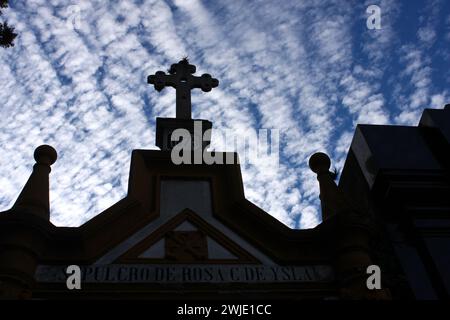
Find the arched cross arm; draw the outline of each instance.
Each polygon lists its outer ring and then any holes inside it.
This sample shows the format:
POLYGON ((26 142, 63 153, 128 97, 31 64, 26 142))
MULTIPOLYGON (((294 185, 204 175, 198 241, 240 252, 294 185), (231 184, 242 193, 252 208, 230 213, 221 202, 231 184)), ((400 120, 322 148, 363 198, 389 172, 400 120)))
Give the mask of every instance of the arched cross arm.
POLYGON ((199 88, 203 90, 201 91, 207 92, 211 91, 211 89, 216 87, 219 85, 219 81, 211 76, 210 74, 204 74, 200 77, 193 77, 192 89, 193 88, 199 88))
POLYGON ((164 72, 163 71, 159 71, 154 74, 156 75, 149 75, 148 78, 148 83, 154 85, 154 87, 157 91, 161 91, 163 89, 167 86, 172 86, 170 87, 176 88, 177 86, 177 80, 178 80, 176 75, 168 75, 164 72))

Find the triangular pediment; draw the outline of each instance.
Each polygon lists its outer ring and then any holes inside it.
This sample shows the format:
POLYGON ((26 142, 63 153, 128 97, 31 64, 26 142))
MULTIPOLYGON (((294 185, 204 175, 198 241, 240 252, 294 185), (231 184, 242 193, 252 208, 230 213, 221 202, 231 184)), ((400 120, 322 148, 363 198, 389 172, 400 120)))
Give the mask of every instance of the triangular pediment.
POLYGON ((191 264, 212 264, 217 263, 224 264, 247 264, 260 263, 256 258, 220 231, 189 209, 185 209, 128 250, 117 259, 114 263, 168 263, 191 264))

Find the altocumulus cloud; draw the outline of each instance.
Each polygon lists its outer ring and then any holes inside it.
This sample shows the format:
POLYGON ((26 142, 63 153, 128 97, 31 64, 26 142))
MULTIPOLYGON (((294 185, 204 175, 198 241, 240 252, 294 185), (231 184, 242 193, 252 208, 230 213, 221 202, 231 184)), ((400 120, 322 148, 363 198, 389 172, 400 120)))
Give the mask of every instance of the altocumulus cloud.
POLYGON ((408 1, 322 1, 181 1, 57 1, 32 0, 24 2, 12 2, 5 15, 20 33, 15 48, 1 51, 0 94, 1 116, 0 209, 9 209, 31 172, 33 149, 43 143, 52 144, 60 154, 51 174, 51 221, 57 225, 78 226, 125 196, 131 150, 139 148, 154 149, 155 116, 171 117, 175 115, 175 93, 168 88, 159 94, 146 84, 146 76, 167 67, 186 55, 198 68, 198 74, 208 72, 221 80, 220 86, 207 95, 197 92, 193 94, 193 117, 213 120, 215 130, 223 132, 230 130, 239 135, 249 129, 280 129, 280 162, 278 167, 269 165, 264 159, 242 166, 246 194, 248 198, 290 227, 309 228, 320 223, 317 180, 307 167, 308 156, 317 151, 328 152, 337 168, 342 168, 356 123, 416 125, 423 107, 440 108, 449 98, 449 75, 450 10, 447 0, 415 3, 408 1), (382 30, 366 29, 366 7, 375 3, 381 8, 382 30))

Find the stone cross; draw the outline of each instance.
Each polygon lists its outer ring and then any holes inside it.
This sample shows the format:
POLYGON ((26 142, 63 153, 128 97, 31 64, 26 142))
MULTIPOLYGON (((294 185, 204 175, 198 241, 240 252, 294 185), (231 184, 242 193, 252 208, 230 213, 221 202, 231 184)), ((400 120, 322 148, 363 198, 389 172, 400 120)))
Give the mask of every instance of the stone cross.
POLYGON ((176 118, 185 119, 191 119, 191 89, 196 88, 200 88, 205 92, 211 91, 211 89, 217 87, 219 83, 218 79, 213 78, 208 74, 204 74, 200 77, 191 75, 196 72, 196 67, 188 62, 187 58, 185 58, 178 63, 171 66, 168 75, 163 71, 159 71, 152 75, 148 76, 148 83, 154 85, 154 87, 157 91, 161 91, 165 86, 170 86, 176 89, 176 118))

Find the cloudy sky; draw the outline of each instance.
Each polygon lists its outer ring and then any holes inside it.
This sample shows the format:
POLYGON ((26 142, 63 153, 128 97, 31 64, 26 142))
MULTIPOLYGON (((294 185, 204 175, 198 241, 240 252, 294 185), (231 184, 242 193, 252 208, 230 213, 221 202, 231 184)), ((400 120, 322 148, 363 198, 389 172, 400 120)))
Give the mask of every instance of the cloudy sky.
POLYGON ((242 167, 246 197, 292 228, 310 228, 320 223, 317 180, 307 166, 308 158, 316 151, 327 151, 339 171, 342 167, 357 123, 417 125, 423 108, 442 108, 450 99, 450 4, 449 0, 361 1, 324 0, 262 1, 139 0, 115 1, 26 0, 12 1, 3 16, 19 33, 14 49, 0 49, 0 211, 11 207, 31 172, 34 149, 42 143, 51 144, 58 152, 59 158, 51 170, 51 220, 55 225, 77 226, 99 213, 126 195, 130 157, 132 149, 155 149, 155 118, 175 116, 175 90, 166 89, 159 93, 146 83, 147 76, 158 70, 165 70, 186 55, 197 68, 197 74, 209 73, 220 80, 220 86, 210 93, 194 92, 193 97, 193 117, 212 120, 215 130, 235 132, 239 136, 249 129, 275 129, 280 131, 279 166, 263 159, 242 167), (368 29, 366 8, 373 4, 380 6, 381 29, 368 29))

